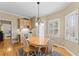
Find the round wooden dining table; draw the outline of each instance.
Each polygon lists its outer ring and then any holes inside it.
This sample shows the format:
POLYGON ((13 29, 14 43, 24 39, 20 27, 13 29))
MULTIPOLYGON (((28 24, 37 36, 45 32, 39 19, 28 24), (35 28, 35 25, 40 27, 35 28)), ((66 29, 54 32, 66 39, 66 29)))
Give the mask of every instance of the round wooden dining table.
POLYGON ((46 38, 32 37, 31 37, 29 38, 28 39, 29 45, 31 45, 35 47, 38 47, 38 55, 40 55, 40 53, 39 53, 41 48, 43 47, 47 47, 48 45, 48 39, 46 38))

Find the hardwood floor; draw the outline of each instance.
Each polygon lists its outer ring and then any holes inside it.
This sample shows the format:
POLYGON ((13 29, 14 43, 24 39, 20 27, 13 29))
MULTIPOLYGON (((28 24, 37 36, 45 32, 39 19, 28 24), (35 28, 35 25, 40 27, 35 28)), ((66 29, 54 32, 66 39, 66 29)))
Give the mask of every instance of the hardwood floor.
MULTIPOLYGON (((10 39, 6 39, 2 42, 0 42, 0 56, 17 56, 18 54, 18 49, 24 46, 20 43, 14 44, 12 44, 10 39)), ((53 50, 57 51, 61 53, 65 56, 71 56, 71 54, 63 48, 59 47, 53 47, 53 50)))
POLYGON ((71 54, 65 49, 61 47, 56 46, 56 48, 54 45, 53 49, 58 52, 65 56, 71 56, 71 54))
POLYGON ((10 39, 6 39, 2 42, 0 42, 0 56, 16 56, 18 53, 18 49, 22 47, 24 45, 20 44, 22 43, 12 44, 10 39))

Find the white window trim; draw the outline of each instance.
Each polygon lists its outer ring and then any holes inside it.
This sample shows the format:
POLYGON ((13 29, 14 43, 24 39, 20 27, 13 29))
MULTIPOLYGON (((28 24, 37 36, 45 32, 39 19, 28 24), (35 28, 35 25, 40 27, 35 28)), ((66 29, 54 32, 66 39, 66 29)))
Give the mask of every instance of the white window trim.
MULTIPOLYGON (((70 16, 76 13, 77 15, 77 19, 76 24, 77 26, 75 27, 78 27, 78 13, 78 9, 75 10, 65 16, 65 39, 71 41, 75 43, 78 43, 79 40, 78 37, 78 33, 77 31, 77 37, 76 37, 78 40, 72 40, 68 39, 68 37, 66 35, 66 30, 67 26, 66 28, 67 23, 66 22, 67 20, 66 19, 70 16)), ((78 28, 76 30, 78 31, 78 28)))
MULTIPOLYGON (((49 25, 56 21, 58 22, 58 35, 54 37, 56 38, 60 38, 60 18, 54 18, 56 19, 52 19, 48 21, 48 37, 49 35, 49 31, 50 33, 49 29, 49 25)), ((53 37, 52 36, 52 38, 53 38, 53 37)))

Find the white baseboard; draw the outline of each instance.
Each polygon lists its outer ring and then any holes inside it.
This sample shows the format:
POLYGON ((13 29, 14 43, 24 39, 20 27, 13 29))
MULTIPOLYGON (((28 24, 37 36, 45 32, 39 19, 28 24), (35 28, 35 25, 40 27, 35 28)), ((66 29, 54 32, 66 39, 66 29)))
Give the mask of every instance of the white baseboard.
POLYGON ((71 56, 77 56, 75 54, 65 47, 61 45, 55 44, 53 44, 59 47, 61 47, 65 49, 71 54, 73 55, 71 56))
POLYGON ((77 56, 75 54, 65 47, 63 48, 65 49, 71 54, 73 55, 71 56, 77 56))

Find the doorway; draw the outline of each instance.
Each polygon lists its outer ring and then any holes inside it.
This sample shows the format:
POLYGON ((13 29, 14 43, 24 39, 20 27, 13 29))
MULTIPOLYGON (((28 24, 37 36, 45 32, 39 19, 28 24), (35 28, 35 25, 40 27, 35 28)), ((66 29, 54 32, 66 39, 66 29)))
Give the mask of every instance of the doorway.
POLYGON ((11 39, 12 35, 12 26, 11 21, 0 20, 0 27, 3 32, 4 36, 4 39, 11 39))

